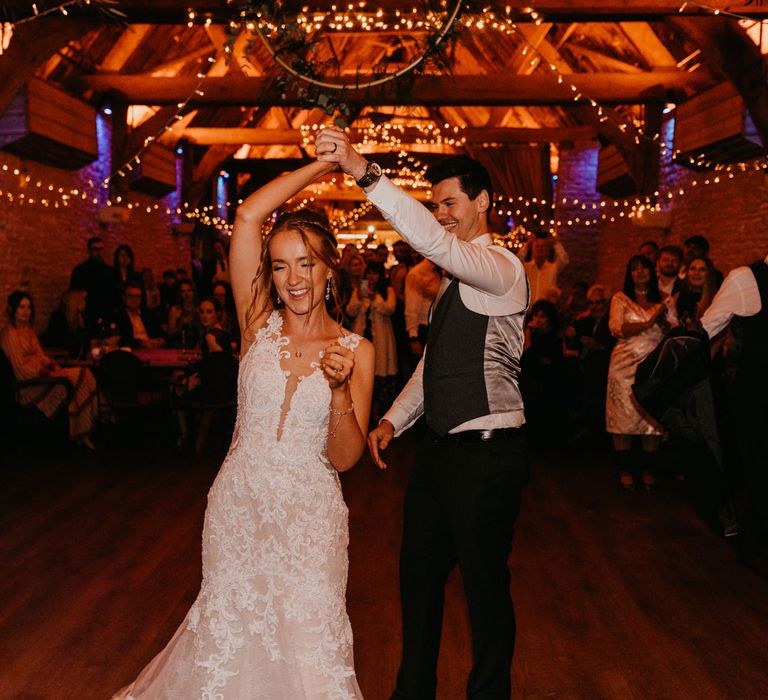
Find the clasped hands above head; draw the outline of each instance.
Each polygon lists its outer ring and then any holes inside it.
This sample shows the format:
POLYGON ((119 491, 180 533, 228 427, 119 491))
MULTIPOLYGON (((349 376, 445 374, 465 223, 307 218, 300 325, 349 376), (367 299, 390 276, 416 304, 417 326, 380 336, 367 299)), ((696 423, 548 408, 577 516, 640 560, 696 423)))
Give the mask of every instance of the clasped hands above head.
POLYGON ((329 126, 321 130, 315 138, 316 157, 318 161, 338 164, 342 171, 359 181, 365 174, 368 161, 356 151, 352 145, 347 134, 342 130, 336 127, 329 126))

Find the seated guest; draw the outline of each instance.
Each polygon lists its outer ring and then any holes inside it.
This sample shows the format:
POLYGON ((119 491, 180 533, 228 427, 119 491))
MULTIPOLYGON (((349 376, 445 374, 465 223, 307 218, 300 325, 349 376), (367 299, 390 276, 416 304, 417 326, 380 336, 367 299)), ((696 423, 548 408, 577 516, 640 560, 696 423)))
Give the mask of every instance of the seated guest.
MULTIPOLYGON (((232 342, 231 337, 222 325, 223 307, 217 298, 206 298, 199 303, 199 316, 202 329, 200 347, 203 357, 219 352, 232 353, 232 342)), ((174 389, 177 396, 190 398, 200 394, 200 378, 197 367, 193 366, 187 370, 176 373, 174 377, 174 389)), ((179 434, 177 440, 177 446, 182 446, 188 438, 188 427, 187 414, 185 410, 179 408, 177 415, 179 434)))
POLYGON ((161 294, 161 290, 155 282, 154 273, 150 268, 144 268, 141 272, 141 278, 144 295, 144 304, 146 308, 158 314, 161 312, 162 299, 161 294))
MULTIPOLYGON (((31 296, 27 292, 16 290, 9 295, 7 303, 8 324, 0 332, 0 346, 10 361, 17 379, 22 380, 51 377, 66 379, 72 386, 74 394, 68 406, 70 439, 90 449, 94 449, 91 436, 98 410, 97 387, 93 374, 86 368, 63 368, 46 355, 33 329, 34 315, 34 305, 31 296)), ((61 385, 25 387, 21 391, 21 404, 34 406, 47 417, 52 418, 67 400, 67 390, 61 385)))
POLYGON ((142 307, 143 292, 141 286, 138 282, 131 282, 126 287, 123 307, 118 311, 115 320, 120 338, 119 342, 121 346, 150 349, 163 347, 165 343, 159 321, 154 313, 142 307))
POLYGON ((201 335, 200 330, 200 320, 197 305, 196 290, 192 281, 187 278, 182 278, 178 283, 178 292, 176 304, 170 310, 168 316, 168 333, 171 344, 175 347, 190 349, 195 347, 199 344, 201 335))
POLYGON ((175 302, 177 291, 177 277, 174 270, 168 269, 162 273, 162 281, 158 286, 161 298, 161 305, 164 311, 163 316, 165 319, 169 310, 175 302))
POLYGON ((87 304, 87 294, 85 290, 70 289, 65 291, 58 306, 51 315, 47 328, 42 338, 44 344, 51 348, 65 349, 71 358, 84 358, 89 350, 92 334, 87 330, 84 315, 87 304))
POLYGON ((240 342, 240 331, 235 306, 234 297, 230 285, 223 282, 218 282, 213 285, 212 296, 218 301, 222 308, 221 325, 224 330, 228 333, 233 345, 233 349, 238 349, 240 342))
POLYGON ((199 316, 202 328, 202 337, 200 345, 203 357, 215 352, 231 352, 231 336, 224 328, 222 322, 224 310, 218 299, 214 298, 208 298, 201 301, 199 307, 199 316))

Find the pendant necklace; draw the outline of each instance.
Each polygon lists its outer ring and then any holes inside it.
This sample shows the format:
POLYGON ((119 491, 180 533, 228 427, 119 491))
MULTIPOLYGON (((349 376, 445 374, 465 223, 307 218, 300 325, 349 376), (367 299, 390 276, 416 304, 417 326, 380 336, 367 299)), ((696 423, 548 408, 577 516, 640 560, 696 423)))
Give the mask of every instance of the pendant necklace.
POLYGON ((295 349, 294 356, 295 358, 299 359, 301 358, 303 354, 302 350, 301 350, 293 337, 290 337, 290 342, 294 345, 295 349))

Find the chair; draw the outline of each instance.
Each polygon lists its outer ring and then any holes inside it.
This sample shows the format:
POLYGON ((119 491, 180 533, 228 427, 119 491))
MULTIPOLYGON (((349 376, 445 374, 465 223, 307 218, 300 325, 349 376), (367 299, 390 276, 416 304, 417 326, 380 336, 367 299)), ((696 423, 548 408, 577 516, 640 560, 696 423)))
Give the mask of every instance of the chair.
MULTIPOLYGON (((10 361, 4 353, 0 351, 0 428, 3 439, 26 443, 27 439, 39 434, 40 428, 51 424, 36 407, 22 405, 20 399, 21 390, 28 387, 37 387, 58 385, 64 387, 66 394, 66 398, 53 422, 57 422, 58 415, 67 415, 63 410, 69 403, 74 393, 73 387, 67 379, 60 377, 40 377, 27 380, 17 380, 10 361)), ((67 434, 67 423, 65 419, 62 431, 64 438, 67 434)), ((39 442, 36 438, 32 442, 39 442)))
POLYGON ((144 363, 132 353, 124 350, 116 350, 105 354, 98 366, 98 373, 100 390, 100 409, 116 419, 119 414, 130 414, 139 409, 158 403, 162 398, 160 393, 145 389, 145 373, 147 369, 144 363))
POLYGON ((200 454, 204 448, 215 412, 224 409, 236 407, 237 389, 238 361, 227 351, 212 353, 200 361, 197 366, 197 370, 200 381, 200 385, 198 389, 187 394, 179 400, 178 407, 183 410, 199 412, 201 416, 197 437, 195 443, 195 453, 200 454))

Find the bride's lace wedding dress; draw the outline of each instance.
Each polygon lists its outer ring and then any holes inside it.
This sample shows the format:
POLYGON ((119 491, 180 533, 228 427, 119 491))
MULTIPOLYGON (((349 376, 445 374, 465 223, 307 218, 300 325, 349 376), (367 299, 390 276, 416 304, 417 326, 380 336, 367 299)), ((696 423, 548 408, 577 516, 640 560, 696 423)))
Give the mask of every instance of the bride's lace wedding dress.
MULTIPOLYGON (((362 696, 354 674, 351 630, 345 603, 348 562, 348 522, 338 476, 326 457, 330 396, 330 388, 317 362, 312 373, 300 378, 282 369, 281 359, 288 359, 288 338, 281 335, 282 318, 275 310, 241 360, 238 387, 238 415, 232 445, 209 494, 203 534, 203 582, 198 598, 166 648, 142 672, 135 682, 113 697, 124 700, 357 700, 362 696)), ((346 334, 338 342, 353 351, 361 338, 346 334)))

